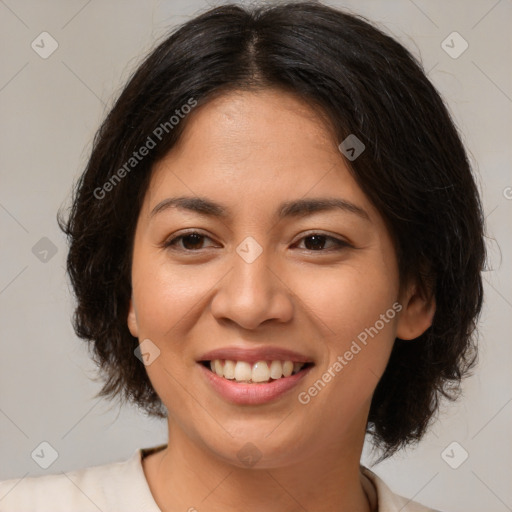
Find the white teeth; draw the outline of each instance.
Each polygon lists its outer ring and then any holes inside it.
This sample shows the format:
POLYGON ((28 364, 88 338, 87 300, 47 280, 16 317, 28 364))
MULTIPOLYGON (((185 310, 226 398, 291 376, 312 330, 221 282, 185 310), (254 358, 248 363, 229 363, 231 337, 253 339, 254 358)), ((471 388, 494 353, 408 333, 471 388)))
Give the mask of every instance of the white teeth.
POLYGON ((252 382, 265 382, 269 380, 270 376, 270 371, 266 362, 264 361, 258 361, 253 365, 252 370, 252 382))
POLYGON ((235 369, 236 365, 234 361, 228 360, 226 360, 224 364, 223 371, 224 377, 228 379, 234 379, 235 377, 235 369))
MULTIPOLYGON (((251 380, 252 376, 252 368, 250 364, 242 361, 237 361, 235 367, 235 380, 240 381, 247 381, 251 380)), ((223 376, 222 374, 219 376, 223 376)))
POLYGON ((271 379, 275 380, 283 377, 287 377, 300 371, 305 363, 274 360, 269 362, 265 361, 259 361, 253 364, 244 361, 222 360, 217 359, 210 361, 210 369, 219 376, 231 380, 236 380, 237 382, 256 383, 268 382, 271 379))
POLYGON ((217 375, 222 377, 223 375, 223 369, 222 362, 219 360, 215 360, 214 363, 214 370, 217 375))
POLYGON ((286 377, 290 376, 292 374, 294 367, 294 365, 292 361, 284 361, 283 366, 283 375, 286 377))
POLYGON ((276 379, 281 378, 283 372, 282 371, 282 365, 280 361, 272 361, 270 367, 270 376, 272 379, 276 379))

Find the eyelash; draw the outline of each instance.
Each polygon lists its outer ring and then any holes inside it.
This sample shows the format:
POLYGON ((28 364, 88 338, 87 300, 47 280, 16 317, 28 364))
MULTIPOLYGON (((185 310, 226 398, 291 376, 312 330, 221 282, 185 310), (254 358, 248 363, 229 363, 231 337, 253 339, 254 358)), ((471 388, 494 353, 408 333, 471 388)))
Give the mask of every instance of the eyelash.
MULTIPOLYGON (((308 238, 316 237, 320 237, 333 242, 338 246, 333 249, 321 249, 317 250, 311 249, 303 249, 309 252, 316 252, 318 253, 323 252, 340 251, 353 246, 345 241, 332 236, 321 233, 313 232, 302 237, 302 238, 297 241, 300 242, 308 238)), ((193 253, 197 253, 204 249, 198 249, 192 250, 181 248, 176 248, 176 242, 183 239, 188 236, 193 235, 197 235, 205 239, 212 239, 208 236, 196 231, 190 231, 171 238, 166 241, 162 244, 162 247, 173 251, 193 253)))

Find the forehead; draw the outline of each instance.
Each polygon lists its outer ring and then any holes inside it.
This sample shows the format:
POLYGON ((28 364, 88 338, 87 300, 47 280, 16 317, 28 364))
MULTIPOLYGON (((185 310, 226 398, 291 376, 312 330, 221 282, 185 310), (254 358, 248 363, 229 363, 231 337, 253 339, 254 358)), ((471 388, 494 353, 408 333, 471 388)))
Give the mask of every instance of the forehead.
POLYGON ((237 205, 241 208, 252 208, 268 210, 270 204, 305 196, 338 196, 361 202, 369 207, 366 197, 355 182, 337 146, 337 141, 329 125, 314 107, 294 95, 276 89, 267 89, 259 91, 234 91, 218 97, 198 107, 192 112, 182 135, 175 147, 154 167, 146 203, 147 212, 168 196, 189 195, 216 197, 218 202, 237 205))
POLYGON ((313 157, 312 150, 333 152, 338 156, 336 140, 321 112, 295 95, 275 89, 263 89, 256 91, 231 91, 211 100, 192 111, 183 134, 172 152, 176 155, 186 148, 199 150, 194 155, 189 153, 188 157, 202 157, 205 150, 214 151, 216 159, 223 156, 226 162, 242 161, 249 156, 254 159, 280 155, 281 159, 299 159, 307 154, 313 157))

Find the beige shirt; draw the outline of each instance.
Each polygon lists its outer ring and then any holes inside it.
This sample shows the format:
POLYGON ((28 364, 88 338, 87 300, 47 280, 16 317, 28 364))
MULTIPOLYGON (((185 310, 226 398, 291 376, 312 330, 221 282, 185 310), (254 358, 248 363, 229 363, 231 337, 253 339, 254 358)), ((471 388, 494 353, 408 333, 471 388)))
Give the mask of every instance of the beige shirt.
MULTIPOLYGON (((136 450, 128 460, 55 474, 0 481, 0 512, 161 512, 152 495, 142 467, 142 458, 166 445, 161 445, 156 447, 136 450)), ((361 472, 368 478, 363 480, 366 492, 376 512, 437 512, 393 493, 379 477, 366 467, 361 466, 361 472)), ((200 503, 191 503, 189 511, 201 510, 200 503)))

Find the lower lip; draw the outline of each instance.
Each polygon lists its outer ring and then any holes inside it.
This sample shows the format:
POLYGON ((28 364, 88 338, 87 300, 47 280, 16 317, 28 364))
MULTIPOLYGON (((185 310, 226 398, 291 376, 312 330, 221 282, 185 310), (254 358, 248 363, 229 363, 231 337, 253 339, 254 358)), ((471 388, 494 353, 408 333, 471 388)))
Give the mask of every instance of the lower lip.
POLYGON ((289 377, 283 377, 268 383, 259 383, 251 384, 237 383, 219 376, 215 373, 208 369, 200 363, 198 363, 202 372, 216 391, 223 397, 229 401, 241 405, 254 405, 266 403, 276 400, 297 385, 306 375, 313 366, 310 366, 289 377))

